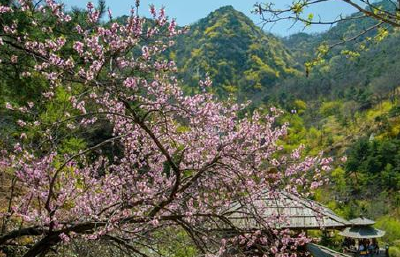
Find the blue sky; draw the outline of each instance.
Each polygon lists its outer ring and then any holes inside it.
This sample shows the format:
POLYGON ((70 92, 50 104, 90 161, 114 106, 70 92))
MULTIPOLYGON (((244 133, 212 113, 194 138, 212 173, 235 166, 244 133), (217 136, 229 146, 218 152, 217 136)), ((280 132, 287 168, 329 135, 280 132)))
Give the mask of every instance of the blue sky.
MULTIPOLYGON (((204 17, 217 8, 227 5, 231 5, 236 9, 243 12, 253 20, 256 24, 260 24, 260 17, 251 13, 252 8, 254 3, 261 0, 181 0, 141 0, 141 8, 140 12, 144 15, 148 13, 148 8, 149 4, 153 4, 157 7, 165 6, 166 8, 167 15, 172 18, 176 18, 179 25, 189 25, 204 17)), ((332 2, 322 4, 312 9, 306 11, 314 14, 316 18, 318 14, 327 19, 333 19, 340 14, 349 14, 356 11, 352 8, 341 1, 332 1, 332 2)), ((105 1, 112 11, 114 16, 129 14, 130 7, 135 4, 135 0, 109 0, 105 1)), ((295 27, 289 30, 290 24, 286 22, 281 22, 276 24, 272 27, 267 25, 264 29, 278 35, 284 36, 298 32, 304 28, 300 27, 295 27)), ((63 1, 68 7, 75 6, 84 7, 87 1, 83 0, 65 0, 63 1)), ((276 6, 283 7, 293 2, 290 0, 268 0, 274 2, 276 6)), ((317 26, 313 26, 313 27, 306 29, 305 32, 319 32, 327 29, 327 27, 317 26)), ((96 0, 91 1, 96 2, 96 0)))

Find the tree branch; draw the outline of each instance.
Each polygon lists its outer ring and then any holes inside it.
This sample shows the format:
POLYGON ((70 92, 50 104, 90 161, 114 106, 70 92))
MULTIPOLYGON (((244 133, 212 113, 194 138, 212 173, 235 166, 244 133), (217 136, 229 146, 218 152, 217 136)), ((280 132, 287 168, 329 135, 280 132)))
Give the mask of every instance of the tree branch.
POLYGON ((0 245, 6 244, 5 243, 9 240, 10 240, 25 236, 37 236, 46 233, 46 230, 44 230, 39 227, 28 227, 30 228, 25 228, 12 231, 7 234, 0 237, 0 245))

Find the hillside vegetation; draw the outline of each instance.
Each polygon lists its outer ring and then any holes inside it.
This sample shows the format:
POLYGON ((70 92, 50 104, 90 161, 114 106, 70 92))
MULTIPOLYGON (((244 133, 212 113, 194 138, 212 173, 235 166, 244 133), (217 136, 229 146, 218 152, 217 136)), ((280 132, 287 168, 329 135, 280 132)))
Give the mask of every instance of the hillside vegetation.
MULTIPOLYGON (((370 33, 356 40, 336 47, 306 77, 304 63, 313 59, 317 48, 321 45, 336 43, 339 39, 346 37, 366 28, 375 22, 371 19, 342 22, 324 33, 311 35, 303 33, 295 34, 285 38, 278 38, 262 31, 241 13, 228 6, 219 9, 193 25, 189 33, 181 36, 176 45, 176 50, 169 54, 178 63, 180 78, 186 87, 195 84, 197 79, 208 73, 214 82, 213 89, 219 97, 235 96, 240 102, 249 99, 253 100, 253 106, 278 106, 286 111, 280 122, 290 122, 290 134, 282 142, 287 150, 291 150, 303 143, 311 154, 317 154, 322 151, 336 159, 336 166, 332 173, 330 186, 316 195, 317 199, 325 203, 341 215, 348 219, 363 215, 378 220, 378 226, 389 231, 384 241, 392 245, 396 244, 395 228, 400 225, 400 107, 399 103, 400 89, 400 33, 391 30, 384 39, 370 33), (358 43, 362 42, 369 36, 369 44, 360 50, 358 43), (396 225, 388 226, 384 225, 387 220, 396 225)), ((385 0, 382 5, 390 8, 385 0)))
MULTIPOLYGON (((316 155, 323 151, 325 155, 333 157, 335 161, 334 168, 329 174, 330 184, 316 192, 315 198, 345 218, 349 219, 364 215, 377 220, 377 226, 388 232, 382 243, 392 245, 392 256, 400 256, 400 47, 400 32, 391 29, 384 39, 374 39, 377 35, 369 34, 364 37, 371 37, 370 44, 361 51, 352 42, 336 47, 306 76, 304 64, 315 56, 315 51, 319 46, 345 36, 370 25, 372 20, 342 22, 324 33, 312 35, 303 33, 295 34, 283 39, 265 32, 242 13, 227 5, 215 11, 191 26, 188 33, 178 36, 174 47, 167 52, 168 57, 176 62, 178 69, 178 81, 188 95, 201 90, 197 86, 199 79, 209 76, 214 83, 210 90, 220 99, 231 97, 240 102, 252 100, 249 111, 256 107, 267 109, 275 105, 286 112, 279 119, 278 124, 290 123, 289 134, 279 142, 287 152, 305 144, 306 153, 316 155)), ((0 106, 8 102, 17 106, 33 99, 40 104, 36 115, 49 125, 56 122, 61 108, 67 102, 68 94, 60 91, 53 103, 40 103, 45 86, 44 82, 34 76, 27 78, 20 74, 18 65, 8 67, 4 62, 0 64, 0 106)), ((85 146, 90 146, 110 137, 111 130, 104 122, 86 131, 78 131, 73 135, 58 135, 63 141, 63 151, 70 153, 77 152, 85 146)), ((20 127, 15 124, 21 116, 0 107, 0 147, 9 149, 19 133, 20 127)), ((100 150, 112 156, 119 153, 118 145, 100 150)), ((175 256, 194 256, 196 252, 192 251, 175 256)), ((4 176, 1 180, 10 183, 10 177, 4 176)), ((340 244, 334 238, 330 244, 340 244)), ((4 194, 8 185, 2 185, 4 194)), ((28 131, 33 135, 39 131, 28 131)))
POLYGON ((232 94, 241 100, 259 98, 260 93, 268 90, 280 80, 300 74, 299 69, 301 69, 281 40, 270 34, 266 34, 242 13, 237 11, 230 6, 226 6, 215 11, 191 26, 188 33, 178 38, 176 45, 170 54, 171 58, 176 60, 180 77, 184 85, 197 85, 199 79, 207 75, 213 80, 215 93, 221 97, 226 97, 232 94))

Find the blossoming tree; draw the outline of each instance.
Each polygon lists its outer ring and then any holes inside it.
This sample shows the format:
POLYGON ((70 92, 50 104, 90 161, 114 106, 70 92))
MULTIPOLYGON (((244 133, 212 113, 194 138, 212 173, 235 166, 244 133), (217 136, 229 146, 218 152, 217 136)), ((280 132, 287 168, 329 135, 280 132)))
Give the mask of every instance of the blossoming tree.
POLYGON ((122 245, 134 255, 150 256, 158 252, 154 243, 158 232, 173 228, 185 231, 203 255, 220 256, 233 249, 235 255, 248 254, 267 256, 277 254, 296 254, 297 248, 308 241, 303 234, 297 235, 285 230, 276 229, 275 224, 282 221, 283 216, 266 217, 261 214, 264 207, 259 200, 265 194, 272 196, 281 191, 297 194, 308 192, 322 184, 320 170, 326 169, 329 161, 320 157, 302 157, 301 148, 285 155, 276 141, 286 134, 286 126, 275 126, 275 119, 279 111, 272 109, 268 116, 255 111, 251 114, 245 110, 246 106, 231 102, 218 102, 206 90, 212 83, 207 79, 200 81, 201 94, 184 95, 174 75, 175 63, 162 60, 162 53, 172 44, 171 37, 180 33, 173 20, 168 21, 163 10, 149 9, 153 19, 140 18, 135 7, 124 23, 110 22, 103 24, 99 21, 100 11, 88 2, 85 20, 75 19, 63 11, 63 6, 51 0, 41 1, 19 0, 0 7, 0 49, 5 53, 1 65, 23 65, 22 77, 39 77, 46 81, 47 89, 36 103, 30 102, 25 106, 5 105, 10 111, 20 112, 27 118, 17 121, 25 130, 34 129, 37 134, 22 133, 20 141, 11 151, 2 150, 1 169, 15 175, 20 193, 18 198, 11 199, 9 211, 1 214, 12 225, 0 236, 0 246, 15 243, 28 236, 33 242, 25 248, 24 256, 42 256, 63 243, 67 245, 73 240, 93 240, 106 239, 122 245), (113 129, 109 137, 96 144, 89 144, 75 152, 62 151, 60 135, 87 129, 101 121, 109 123, 113 129), (67 98, 54 123, 48 124, 38 115, 34 115, 36 106, 44 102, 56 101, 60 95, 67 98), (257 219, 257 228, 238 226, 229 219, 238 203, 242 206, 241 211, 257 219), (117 146, 120 153, 110 156, 99 150, 111 145, 117 146))

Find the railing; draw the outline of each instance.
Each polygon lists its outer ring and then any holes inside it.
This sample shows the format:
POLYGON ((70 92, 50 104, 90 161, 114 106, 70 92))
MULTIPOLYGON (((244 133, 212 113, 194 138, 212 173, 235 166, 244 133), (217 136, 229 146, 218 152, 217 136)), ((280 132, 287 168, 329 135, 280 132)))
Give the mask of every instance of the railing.
POLYGON ((307 250, 315 257, 352 257, 352 255, 348 255, 343 253, 337 252, 329 248, 322 246, 314 244, 307 244, 307 250))
POLYGON ((312 244, 308 244, 307 246, 307 250, 315 257, 368 257, 388 257, 387 250, 383 249, 379 249, 378 253, 370 254, 366 250, 365 253, 359 251, 353 250, 343 253, 337 252, 329 248, 320 245, 312 244))

